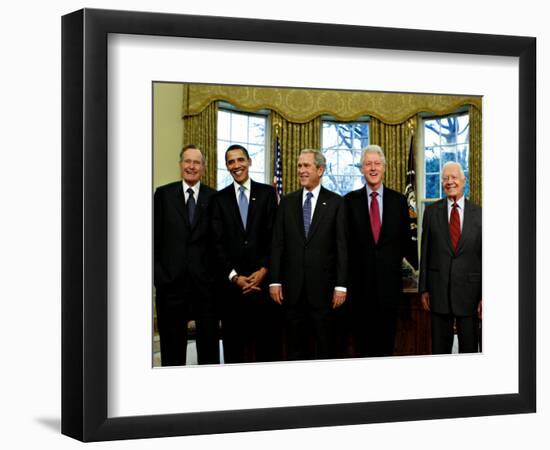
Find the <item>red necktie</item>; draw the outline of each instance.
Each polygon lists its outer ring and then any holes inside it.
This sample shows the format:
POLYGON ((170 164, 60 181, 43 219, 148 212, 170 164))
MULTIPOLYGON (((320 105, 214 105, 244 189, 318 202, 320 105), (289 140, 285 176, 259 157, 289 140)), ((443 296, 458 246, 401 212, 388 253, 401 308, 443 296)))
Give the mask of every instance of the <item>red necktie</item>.
POLYGON ((371 227, 375 243, 377 243, 379 238, 381 226, 380 219, 380 214, 379 205, 377 199, 377 192, 372 192, 371 195, 370 217, 371 227))
POLYGON ((451 211, 449 227, 450 229, 450 237, 452 245, 455 251, 456 251, 460 237, 461 233, 460 226, 460 218, 458 210, 458 206, 456 202, 452 206, 452 211, 451 211))

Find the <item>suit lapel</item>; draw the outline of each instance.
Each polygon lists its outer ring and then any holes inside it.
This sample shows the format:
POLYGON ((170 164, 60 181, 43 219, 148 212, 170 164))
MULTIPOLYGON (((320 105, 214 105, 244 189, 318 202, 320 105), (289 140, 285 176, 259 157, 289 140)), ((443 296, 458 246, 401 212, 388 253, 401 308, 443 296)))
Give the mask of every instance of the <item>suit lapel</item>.
POLYGON ((174 199, 174 206, 177 211, 181 216, 183 221, 188 228, 190 226, 185 202, 185 196, 183 190, 183 184, 179 183, 176 189, 174 199))
POLYGON ((377 245, 379 245, 384 239, 387 233, 388 225, 387 221, 389 217, 394 217, 393 208, 393 204, 391 194, 388 189, 389 188, 384 187, 382 198, 382 207, 383 205, 381 227, 379 239, 377 245))
MULTIPOLYGON (((328 203, 328 196, 325 189, 322 186, 319 194, 313 214, 307 239, 308 242, 313 236, 324 216, 327 209, 328 203)), ((302 220, 303 223, 303 217, 302 220)))
POLYGON ((296 195, 294 199, 293 199, 295 203, 293 207, 295 211, 294 215, 296 219, 296 223, 301 236, 305 240, 304 224, 303 219, 303 208, 302 204, 303 194, 303 188, 298 191, 296 191, 296 195))
POLYGON ((457 254, 461 253, 462 249, 463 249, 465 240, 467 240, 471 230, 472 219, 471 214, 471 210, 469 202, 465 199, 464 205, 464 209, 462 229, 456 252, 457 254))
POLYGON ((236 225, 238 230, 244 235, 245 231, 240 214, 240 212, 237 198, 233 181, 232 184, 227 187, 225 193, 223 194, 227 196, 227 201, 223 202, 230 208, 230 212, 236 225))
POLYGON ((438 213, 439 223, 442 230, 444 230, 443 233, 446 244, 450 252, 453 253, 455 252, 451 242, 448 216, 447 203, 447 199, 445 198, 439 203, 438 208, 438 213))
POLYGON ((257 188, 257 183, 251 180, 250 196, 249 201, 247 220, 247 225, 246 230, 249 230, 252 225, 254 219, 256 214, 257 209, 256 205, 258 201, 259 192, 257 188))

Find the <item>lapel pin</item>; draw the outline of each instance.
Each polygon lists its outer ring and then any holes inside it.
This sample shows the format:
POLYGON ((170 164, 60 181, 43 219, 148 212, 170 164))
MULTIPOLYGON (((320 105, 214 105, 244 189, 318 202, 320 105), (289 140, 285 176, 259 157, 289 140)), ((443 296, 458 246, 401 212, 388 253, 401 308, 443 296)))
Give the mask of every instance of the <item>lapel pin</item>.
POLYGON ((323 202, 322 205, 326 206, 326 202, 323 202))
POLYGON ((252 199, 254 202, 256 200, 253 196, 252 199))

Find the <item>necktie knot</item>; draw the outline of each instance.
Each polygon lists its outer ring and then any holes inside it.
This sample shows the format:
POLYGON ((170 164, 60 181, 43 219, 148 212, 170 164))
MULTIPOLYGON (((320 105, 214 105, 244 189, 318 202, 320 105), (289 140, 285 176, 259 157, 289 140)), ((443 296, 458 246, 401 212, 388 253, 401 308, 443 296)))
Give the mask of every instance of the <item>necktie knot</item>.
POLYGON ((187 193, 191 196, 193 196, 194 192, 192 188, 188 188, 187 191, 187 193))
POLYGON ((373 191, 371 194, 372 199, 373 198, 376 198, 378 194, 377 192, 373 191))
POLYGON ((305 200, 308 200, 309 199, 310 201, 313 196, 313 193, 309 192, 308 191, 306 195, 307 199, 305 200))

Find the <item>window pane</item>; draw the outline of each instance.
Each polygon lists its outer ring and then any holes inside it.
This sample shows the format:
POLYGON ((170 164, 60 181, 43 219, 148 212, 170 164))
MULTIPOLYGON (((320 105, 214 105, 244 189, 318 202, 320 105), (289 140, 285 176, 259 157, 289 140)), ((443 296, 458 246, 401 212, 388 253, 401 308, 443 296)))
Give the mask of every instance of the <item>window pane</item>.
POLYGON ((457 117, 458 123, 457 138, 457 142, 462 143, 468 143, 469 137, 469 115, 463 115, 457 117))
POLYGON ((230 143, 229 141, 222 140, 218 140, 217 153, 217 164, 218 168, 226 169, 225 168, 225 152, 228 147, 229 147, 230 143))
POLYGON ((250 116, 249 121, 249 142, 252 144, 256 144, 265 145, 265 125, 266 121, 264 117, 250 116))
POLYGON ((217 126, 218 130, 217 129, 218 139, 230 140, 230 113, 223 111, 219 111, 218 116, 217 126))
POLYGON ((217 181, 218 189, 224 188, 233 182, 233 180, 231 176, 227 170, 223 169, 218 169, 217 174, 217 181))
POLYGON ((440 173, 440 153, 439 148, 425 148, 425 169, 426 173, 440 173))
POLYGON ((450 161, 456 161, 456 153, 453 151, 443 151, 441 157, 441 163, 443 168, 444 164, 450 161))
POLYGON ((246 115, 231 113, 231 141, 237 143, 245 144, 248 139, 248 118, 246 115))
POLYGON ((359 123, 361 124, 355 124, 354 129, 354 134, 353 149, 362 149, 368 145, 368 124, 359 123))
POLYGON ((328 150, 323 152, 324 155, 326 159, 327 165, 327 169, 329 166, 335 168, 335 170, 337 169, 338 161, 338 150, 328 150))
POLYGON ((252 165, 250 170, 253 170, 257 172, 265 172, 265 153, 263 145, 249 145, 247 148, 249 152, 249 155, 252 160, 252 165))
POLYGON ((324 149, 333 148, 337 146, 338 136, 335 125, 330 123, 323 123, 322 128, 322 145, 324 149))
POLYGON ((363 183, 363 178, 360 172, 360 163, 361 149, 368 145, 368 123, 364 122, 356 123, 347 123, 323 122, 322 129, 322 150, 327 160, 327 165, 325 173, 322 183, 326 188, 337 192, 343 195, 352 190, 361 187, 363 183))
POLYGON ((353 152, 350 150, 340 150, 339 152, 338 165, 338 171, 340 174, 349 173, 350 167, 353 168, 353 152))
POLYGON ((262 116, 247 114, 238 112, 218 110, 218 177, 217 186, 219 190, 232 182, 232 178, 225 168, 225 151, 230 145, 237 144, 242 145, 247 149, 252 160, 252 165, 250 171, 250 175, 257 181, 262 182, 266 182, 265 168, 265 155, 266 137, 265 133, 266 123, 266 118, 262 116), (222 139, 220 133, 228 136, 227 139, 222 139), (225 130, 226 126, 229 126, 229 131, 225 130))
POLYGON ((424 133, 424 147, 430 147, 439 145, 440 143, 439 133, 440 129, 438 121, 434 120, 428 120, 425 122, 424 133))
POLYGON ((426 182, 425 189, 426 191, 425 198, 440 198, 440 177, 438 173, 434 175, 426 175, 426 182))
POLYGON ((469 169, 468 160, 468 145, 461 145, 457 147, 457 160, 461 165, 464 171, 466 171, 469 169))

